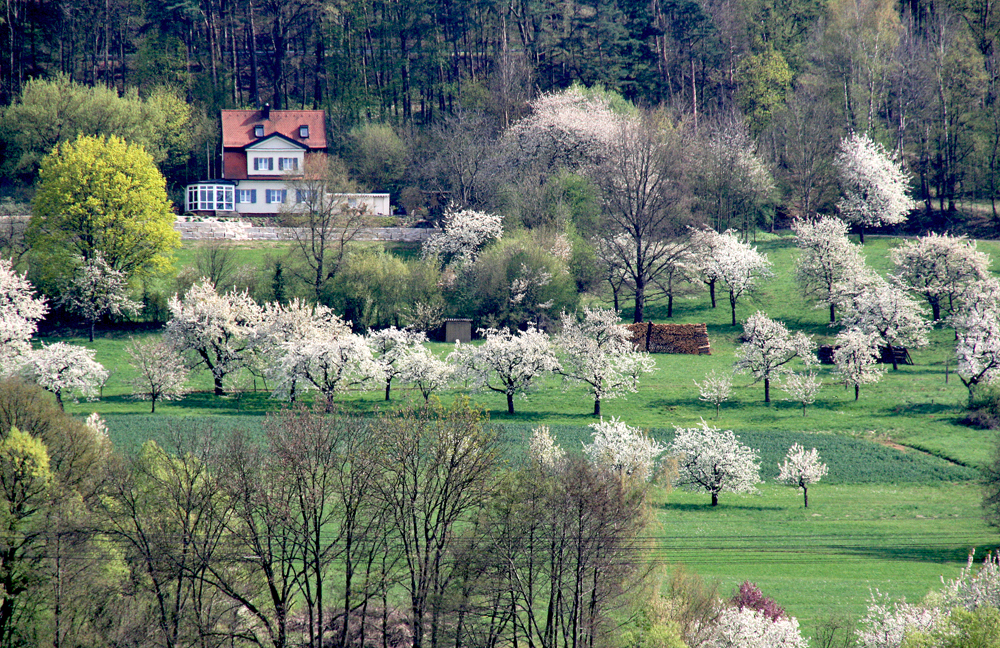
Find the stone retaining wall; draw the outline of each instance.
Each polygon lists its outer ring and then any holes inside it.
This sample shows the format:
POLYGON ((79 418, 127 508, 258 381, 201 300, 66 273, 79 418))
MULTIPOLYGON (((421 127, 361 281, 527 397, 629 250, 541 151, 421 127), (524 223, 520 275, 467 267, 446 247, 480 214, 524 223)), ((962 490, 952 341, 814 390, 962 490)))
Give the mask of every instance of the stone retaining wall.
MULTIPOLYGON (((288 241, 295 240, 297 234, 305 237, 308 233, 307 229, 265 226, 261 227, 245 221, 198 221, 192 222, 177 220, 174 227, 181 235, 182 240, 223 240, 244 241, 257 240, 288 241)), ((420 242, 441 230, 431 228, 361 228, 353 240, 370 241, 387 241, 420 242)))

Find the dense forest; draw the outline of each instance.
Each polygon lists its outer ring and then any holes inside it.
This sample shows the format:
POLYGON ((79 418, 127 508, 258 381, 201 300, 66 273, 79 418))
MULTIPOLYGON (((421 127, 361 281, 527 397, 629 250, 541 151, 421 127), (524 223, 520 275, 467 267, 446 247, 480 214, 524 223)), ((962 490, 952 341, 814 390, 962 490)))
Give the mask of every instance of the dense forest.
MULTIPOLYGON (((434 132, 456 120, 479 120, 488 135, 494 135, 526 112, 530 98, 577 83, 603 86, 642 107, 663 109, 695 133, 736 116, 743 121, 774 171, 782 206, 795 213, 823 210, 834 200, 822 190, 836 144, 847 131, 865 132, 899 155, 913 176, 915 195, 927 213, 955 211, 957 199, 994 200, 1000 186, 1000 108, 997 101, 996 43, 1000 29, 1000 10, 986 0, 911 1, 900 4, 886 0, 653 0, 643 3, 608 0, 370 0, 321 3, 308 0, 152 0, 146 1, 10 0, 0 30, 0 101, 15 104, 32 78, 64 78, 83 85, 146 97, 166 89, 193 107, 184 162, 164 171, 173 185, 212 174, 218 109, 228 107, 320 108, 327 111, 337 152, 349 155, 356 129, 374 124, 394 130, 405 149, 368 177, 357 163, 352 169, 358 180, 398 194, 436 189, 417 172, 434 146, 434 132)), ((16 184, 31 184, 31 175, 6 165, 6 175, 16 184)), ((18 125, 7 120, 5 143, 18 125)))

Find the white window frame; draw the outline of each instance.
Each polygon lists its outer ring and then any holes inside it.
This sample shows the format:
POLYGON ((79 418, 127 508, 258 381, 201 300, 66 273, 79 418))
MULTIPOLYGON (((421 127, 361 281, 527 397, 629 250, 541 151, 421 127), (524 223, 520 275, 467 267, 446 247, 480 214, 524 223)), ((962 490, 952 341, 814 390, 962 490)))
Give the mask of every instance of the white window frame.
POLYGON ((266 204, 284 204, 287 200, 287 189, 265 189, 266 204))
POLYGON ((187 201, 187 211, 235 211, 234 187, 230 185, 197 184, 188 186, 187 201))
POLYGON ((256 189, 236 189, 235 196, 237 204, 256 204, 256 189))
POLYGON ((278 157, 278 171, 298 171, 298 158, 294 157, 278 157))
POLYGON ((253 167, 254 171, 273 171, 274 167, 274 157, 255 157, 253 159, 253 167))

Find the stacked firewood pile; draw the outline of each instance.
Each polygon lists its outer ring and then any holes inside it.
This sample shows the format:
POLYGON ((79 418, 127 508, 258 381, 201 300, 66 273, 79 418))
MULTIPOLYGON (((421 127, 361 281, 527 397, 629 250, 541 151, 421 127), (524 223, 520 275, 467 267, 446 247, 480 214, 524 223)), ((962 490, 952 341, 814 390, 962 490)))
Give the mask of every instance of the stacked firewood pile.
POLYGON ((711 349, 706 324, 657 324, 645 322, 626 325, 636 349, 654 353, 699 354, 711 354, 711 349))

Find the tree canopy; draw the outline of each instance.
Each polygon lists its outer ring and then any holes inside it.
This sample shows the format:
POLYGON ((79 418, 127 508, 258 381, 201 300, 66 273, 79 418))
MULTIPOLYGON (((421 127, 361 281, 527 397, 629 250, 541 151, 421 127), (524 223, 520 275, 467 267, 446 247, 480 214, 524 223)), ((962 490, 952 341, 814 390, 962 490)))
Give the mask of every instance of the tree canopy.
POLYGON ((43 259, 42 268, 48 279, 57 279, 74 257, 81 257, 85 264, 99 253, 109 267, 130 277, 151 275, 169 267, 173 251, 179 244, 179 236, 173 229, 174 216, 166 191, 164 179, 150 155, 140 145, 130 144, 117 136, 103 137, 81 136, 75 140, 57 145, 42 162, 28 235, 35 251, 43 259))

